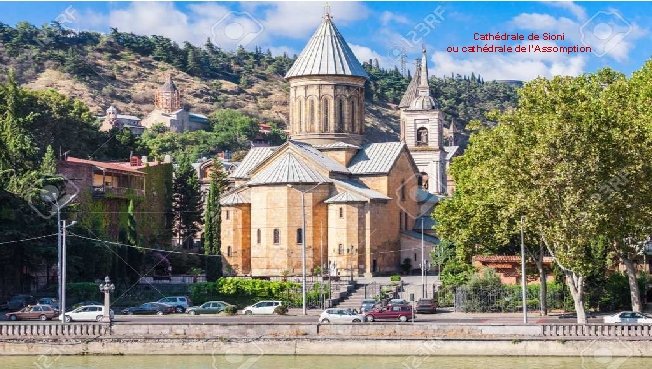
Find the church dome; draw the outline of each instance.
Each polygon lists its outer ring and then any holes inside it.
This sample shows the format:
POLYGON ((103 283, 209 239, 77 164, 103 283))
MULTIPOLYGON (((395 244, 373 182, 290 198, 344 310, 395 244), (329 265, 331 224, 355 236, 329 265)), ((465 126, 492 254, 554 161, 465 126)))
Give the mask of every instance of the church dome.
POLYGON ((409 109, 412 110, 429 110, 436 109, 437 107, 436 103, 432 97, 428 95, 429 96, 417 96, 411 103, 409 109))
POLYGON ((332 17, 327 13, 319 27, 313 35, 308 43, 290 69, 286 74, 285 78, 314 75, 331 75, 352 76, 361 77, 367 79, 368 75, 332 21, 332 17))
POLYGON ((118 110, 112 104, 106 111, 107 115, 116 114, 118 114, 118 110))

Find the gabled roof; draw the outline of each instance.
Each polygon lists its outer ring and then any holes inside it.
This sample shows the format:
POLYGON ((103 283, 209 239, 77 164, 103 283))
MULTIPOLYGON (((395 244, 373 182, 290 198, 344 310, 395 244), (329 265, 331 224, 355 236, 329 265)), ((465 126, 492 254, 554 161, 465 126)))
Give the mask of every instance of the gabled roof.
POLYGON ((250 173, 261 163, 266 159, 270 157, 275 151, 278 147, 252 147, 249 151, 245 157, 242 161, 236 168, 230 177, 243 179, 248 178, 250 173))
POLYGON ((351 144, 346 143, 341 141, 339 142, 332 143, 328 144, 314 145, 312 146, 320 150, 325 149, 342 149, 349 148, 354 149, 358 149, 361 147, 351 144))
POLYGON ((356 155, 352 159, 348 167, 349 171, 354 174, 385 174, 389 172, 403 149, 405 143, 399 142, 386 142, 384 143, 373 143, 364 145, 356 155))
POLYGON ((348 192, 341 192, 324 201, 324 203, 330 204, 331 203, 341 203, 362 202, 366 202, 370 199, 354 193, 348 192))
POLYGON ((290 140, 285 145, 295 149, 300 153, 332 172, 344 173, 349 174, 350 172, 345 166, 320 152, 319 150, 309 144, 303 142, 290 140))
POLYGON ((227 206, 231 206, 243 204, 247 204, 251 203, 251 202, 243 197, 238 193, 232 193, 220 199, 220 205, 227 206))
POLYGON ((292 153, 288 151, 284 153, 279 157, 275 158, 274 162, 260 172, 254 175, 252 179, 246 184, 251 185, 275 184, 292 183, 329 183, 331 180, 310 167, 292 153))
POLYGON ((381 200, 386 201, 392 199, 372 189, 371 189, 359 181, 350 179, 344 180, 333 179, 332 181, 338 189, 344 192, 349 192, 363 196, 370 200, 381 200))
POLYGON ((346 42, 333 23, 330 14, 326 14, 322 22, 288 72, 284 78, 287 78, 310 75, 337 75, 356 76, 368 78, 368 75, 346 42))

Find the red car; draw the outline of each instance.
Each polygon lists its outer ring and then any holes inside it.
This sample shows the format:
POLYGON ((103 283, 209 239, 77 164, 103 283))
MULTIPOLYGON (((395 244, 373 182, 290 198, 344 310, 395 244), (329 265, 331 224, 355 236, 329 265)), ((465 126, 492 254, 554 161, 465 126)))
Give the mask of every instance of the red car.
POLYGON ((53 319, 59 313, 49 305, 31 305, 24 308, 19 311, 7 313, 6 315, 7 319, 11 321, 22 320, 39 320, 44 321, 53 319))
POLYGON ((376 309, 370 311, 365 314, 365 321, 372 322, 378 320, 396 320, 404 322, 417 318, 413 313, 412 307, 408 305, 394 305, 386 308, 376 309))

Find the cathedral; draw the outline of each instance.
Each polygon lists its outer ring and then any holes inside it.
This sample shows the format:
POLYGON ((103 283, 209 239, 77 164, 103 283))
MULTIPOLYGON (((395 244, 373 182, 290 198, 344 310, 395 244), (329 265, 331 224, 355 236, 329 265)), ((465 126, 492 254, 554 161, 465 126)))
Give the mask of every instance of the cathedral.
MULTIPOLYGON (((431 207, 424 209, 423 203, 435 196, 428 192, 445 193, 447 153, 441 141, 443 119, 428 91, 427 66, 424 60, 404 99, 407 105, 401 108, 401 142, 364 143, 365 121, 364 96, 367 74, 334 24, 331 16, 326 14, 319 27, 286 75, 289 86, 289 123, 290 139, 279 147, 253 147, 229 176, 235 187, 221 198, 222 248, 226 273, 255 276, 301 275, 304 248, 308 274, 318 268, 332 276, 368 276, 398 272, 405 258, 412 260, 412 267, 420 266, 421 234, 416 232, 418 219, 428 217, 431 207)), ((424 235, 427 254, 436 242, 433 236, 424 235)))

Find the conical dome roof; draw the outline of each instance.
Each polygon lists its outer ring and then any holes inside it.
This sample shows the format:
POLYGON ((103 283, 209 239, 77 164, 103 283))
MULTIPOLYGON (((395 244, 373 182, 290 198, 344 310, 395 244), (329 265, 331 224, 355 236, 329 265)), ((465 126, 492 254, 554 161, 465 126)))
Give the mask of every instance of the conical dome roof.
POLYGON ((356 76, 367 78, 369 77, 342 36, 333 23, 330 15, 326 14, 321 24, 299 56, 285 76, 287 78, 310 75, 335 75, 356 76))
POLYGON ((173 92, 177 90, 177 88, 175 84, 172 79, 171 74, 167 74, 166 82, 158 89, 162 92, 173 92))

